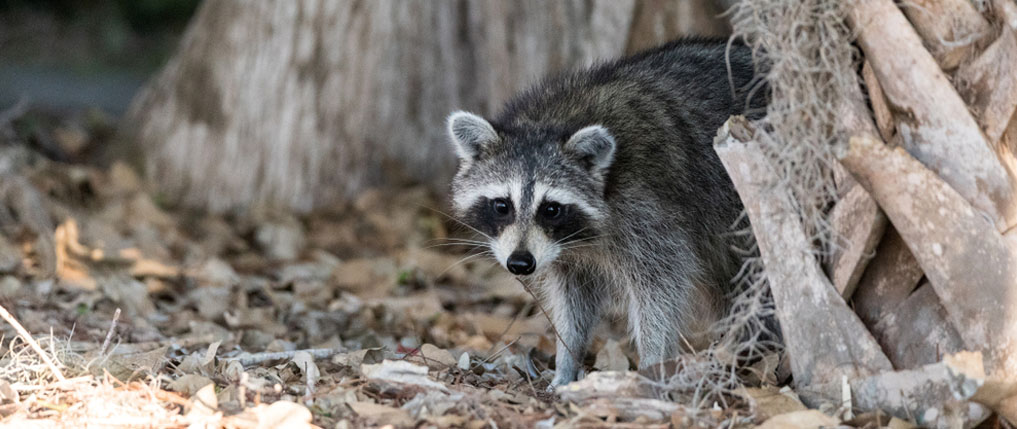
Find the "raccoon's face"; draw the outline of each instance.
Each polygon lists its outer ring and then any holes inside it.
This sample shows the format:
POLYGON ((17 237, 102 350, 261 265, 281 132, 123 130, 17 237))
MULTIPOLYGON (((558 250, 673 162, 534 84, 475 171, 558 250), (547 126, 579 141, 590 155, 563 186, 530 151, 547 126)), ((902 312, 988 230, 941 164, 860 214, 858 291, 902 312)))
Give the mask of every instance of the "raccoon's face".
POLYGON ((588 126, 572 133, 551 127, 543 128, 535 127, 497 129, 481 117, 465 112, 456 112, 448 118, 448 130, 460 160, 460 166, 452 187, 453 208, 459 220, 485 236, 491 251, 500 264, 515 275, 528 275, 548 266, 562 254, 580 246, 595 245, 607 216, 607 206, 604 200, 605 176, 614 159, 615 141, 607 129, 598 125, 588 126))

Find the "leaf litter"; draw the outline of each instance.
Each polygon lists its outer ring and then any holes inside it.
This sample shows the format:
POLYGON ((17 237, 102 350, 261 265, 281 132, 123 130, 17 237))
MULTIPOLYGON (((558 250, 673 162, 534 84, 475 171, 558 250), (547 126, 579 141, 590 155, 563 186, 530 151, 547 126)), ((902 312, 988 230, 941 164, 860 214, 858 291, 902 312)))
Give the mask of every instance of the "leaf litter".
POLYGON ((553 374, 554 332, 542 310, 519 283, 464 239, 459 227, 442 212, 440 199, 422 188, 371 189, 348 204, 301 215, 264 211, 215 215, 163 207, 132 168, 116 160, 109 168, 56 162, 43 157, 8 133, 0 155, 0 191, 0 303, 30 333, 38 351, 9 324, 4 323, 0 348, 0 424, 7 426, 221 427, 226 428, 349 427, 752 427, 774 418, 769 427, 806 427, 816 422, 840 424, 833 411, 809 413, 793 393, 776 388, 781 356, 769 354, 753 364, 746 376, 700 353, 658 367, 669 376, 634 370, 638 361, 621 327, 606 324, 599 329, 587 357, 585 378, 553 394, 546 391, 553 374))

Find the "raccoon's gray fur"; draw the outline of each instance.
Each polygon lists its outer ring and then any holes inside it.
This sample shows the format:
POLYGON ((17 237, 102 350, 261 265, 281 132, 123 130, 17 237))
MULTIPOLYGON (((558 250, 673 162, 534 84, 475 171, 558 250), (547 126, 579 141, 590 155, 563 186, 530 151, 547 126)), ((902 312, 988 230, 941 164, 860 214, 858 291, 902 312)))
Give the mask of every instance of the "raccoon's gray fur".
POLYGON ((450 115, 447 125, 461 162, 452 186, 454 212, 459 220, 485 235, 496 260, 516 275, 534 274, 559 335, 554 386, 574 381, 593 330, 606 304, 624 303, 642 368, 672 358, 688 343, 698 348, 710 341, 703 333, 725 312, 727 294, 741 261, 732 249, 731 229, 743 207, 711 145, 716 131, 729 116, 757 112, 765 105, 765 90, 750 98, 755 76, 749 48, 717 40, 685 39, 618 61, 548 79, 509 102, 503 112, 491 121, 463 111, 450 115))

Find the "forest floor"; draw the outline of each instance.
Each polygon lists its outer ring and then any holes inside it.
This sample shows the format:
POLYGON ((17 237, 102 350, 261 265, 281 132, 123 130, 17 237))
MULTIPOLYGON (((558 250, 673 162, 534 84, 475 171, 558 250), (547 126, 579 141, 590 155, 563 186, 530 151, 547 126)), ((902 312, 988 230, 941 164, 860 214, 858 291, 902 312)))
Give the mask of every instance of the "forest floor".
MULTIPOLYGON (((106 168, 81 163, 59 162, 38 152, 82 151, 99 140, 90 125, 65 121, 31 135, 0 123, 0 213, 0 304, 12 314, 0 327, 0 425, 11 427, 229 427, 233 428, 394 426, 399 427, 752 427, 805 427, 842 421, 805 408, 788 389, 754 387, 713 399, 693 395, 686 403, 669 401, 667 391, 640 388, 644 376, 632 371, 636 359, 624 336, 606 327, 600 330, 586 361, 599 371, 560 396, 545 391, 553 372, 554 335, 541 308, 521 284, 476 249, 461 245, 436 196, 415 188, 368 191, 349 204, 299 216, 283 213, 212 215, 163 208, 134 169, 119 161, 106 168), (30 342, 17 335, 15 322, 34 335, 30 342)), ((861 427, 887 422, 871 416, 849 422, 861 427)))

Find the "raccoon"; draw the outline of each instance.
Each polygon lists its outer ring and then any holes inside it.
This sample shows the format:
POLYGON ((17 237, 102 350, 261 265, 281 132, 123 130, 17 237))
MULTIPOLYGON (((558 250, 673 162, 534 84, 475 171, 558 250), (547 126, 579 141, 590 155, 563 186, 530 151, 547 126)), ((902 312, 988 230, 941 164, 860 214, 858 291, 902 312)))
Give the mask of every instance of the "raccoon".
POLYGON ((454 217, 485 236, 494 258, 511 273, 535 284, 559 335, 552 388, 576 380, 592 331, 608 304, 621 303, 643 368, 665 361, 689 347, 696 348, 709 344, 708 328, 726 311, 728 293, 741 262, 733 246, 731 228, 741 216, 742 204, 711 145, 717 130, 730 115, 758 115, 765 107, 765 87, 756 76, 749 48, 721 40, 682 39, 627 58, 550 78, 512 99, 492 121, 461 110, 450 115, 446 125, 460 162, 451 188, 454 217))

